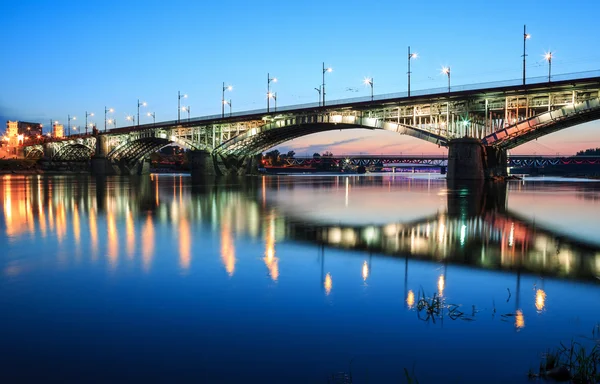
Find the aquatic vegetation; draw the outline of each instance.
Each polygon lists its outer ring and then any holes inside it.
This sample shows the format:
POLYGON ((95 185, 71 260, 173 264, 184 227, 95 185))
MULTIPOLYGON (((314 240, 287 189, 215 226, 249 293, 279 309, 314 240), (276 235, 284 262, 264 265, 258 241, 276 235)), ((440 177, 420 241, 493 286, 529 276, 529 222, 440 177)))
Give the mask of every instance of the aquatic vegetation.
MULTIPOLYGON (((596 383, 600 382, 600 345, 596 342, 592 347, 584 345, 578 342, 571 340, 570 344, 566 345, 560 342, 560 346, 552 350, 548 350, 542 357, 539 368, 539 372, 537 374, 530 370, 529 375, 530 379, 539 378, 547 378, 559 381, 569 381, 576 384, 583 384, 596 383)), ((593 335, 598 330, 596 326, 593 335)))
POLYGON ((419 291, 417 304, 416 306, 418 318, 424 321, 428 321, 430 320, 435 323, 437 319, 442 319, 445 315, 451 319, 456 320, 460 319, 466 321, 473 321, 476 313, 478 312, 473 304, 471 316, 466 315, 464 312, 460 310, 461 305, 455 304, 446 304, 444 298, 436 292, 432 297, 427 297, 421 288, 419 291))
POLYGON ((414 372, 415 369, 413 365, 412 373, 411 371, 410 373, 406 367, 405 366, 404 371, 405 375, 407 384, 419 384, 419 382, 414 372))

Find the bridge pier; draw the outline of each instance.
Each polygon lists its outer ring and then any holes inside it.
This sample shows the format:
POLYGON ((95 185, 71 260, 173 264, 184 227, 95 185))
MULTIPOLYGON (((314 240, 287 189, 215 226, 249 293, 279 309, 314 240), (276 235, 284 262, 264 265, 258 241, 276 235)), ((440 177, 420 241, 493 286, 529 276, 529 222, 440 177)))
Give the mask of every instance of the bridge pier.
POLYGON ((188 155, 188 160, 192 177, 193 178, 197 177, 210 176, 220 176, 222 175, 215 163, 215 160, 212 155, 209 151, 201 150, 194 151, 189 151, 187 155, 188 155))
POLYGON ((507 176, 507 154, 505 150, 500 149, 490 146, 484 146, 480 140, 472 138, 461 138, 449 141, 449 145, 447 178, 450 180, 481 180, 507 176))

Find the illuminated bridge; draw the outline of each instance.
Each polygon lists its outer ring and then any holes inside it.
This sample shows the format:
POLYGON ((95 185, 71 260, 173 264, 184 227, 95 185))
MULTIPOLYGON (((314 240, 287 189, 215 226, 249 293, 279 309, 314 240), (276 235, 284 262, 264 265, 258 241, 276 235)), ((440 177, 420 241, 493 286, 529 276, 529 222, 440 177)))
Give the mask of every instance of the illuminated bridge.
POLYGON ((526 86, 519 80, 462 86, 413 92, 409 98, 406 93, 379 95, 374 97, 329 101, 323 106, 316 104, 296 105, 279 108, 275 111, 257 110, 225 115, 208 116, 178 121, 169 121, 101 132, 95 136, 64 140, 26 149, 26 154, 32 156, 43 154, 49 161, 87 161, 92 157, 92 170, 97 174, 130 173, 148 172, 147 159, 152 152, 173 143, 193 151, 191 155, 192 170, 202 174, 245 173, 257 168, 257 155, 270 148, 292 139, 319 132, 360 128, 390 131, 410 136, 449 148, 448 163, 448 177, 452 179, 478 179, 506 173, 506 151, 527 142, 553 132, 600 118, 600 71, 554 76, 552 83, 545 78, 530 79, 526 86))

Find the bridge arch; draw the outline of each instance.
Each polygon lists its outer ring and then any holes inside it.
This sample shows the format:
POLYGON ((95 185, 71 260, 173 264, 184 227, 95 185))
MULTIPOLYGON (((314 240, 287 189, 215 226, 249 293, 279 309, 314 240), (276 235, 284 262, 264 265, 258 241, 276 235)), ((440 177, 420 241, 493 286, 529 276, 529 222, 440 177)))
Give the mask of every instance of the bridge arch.
POLYGON ((598 98, 576 103, 570 104, 558 109, 546 112, 508 126, 487 136, 482 139, 483 145, 490 145, 504 149, 511 149, 532 140, 560 130, 588 122, 600 119, 600 99, 598 98))
POLYGON ((24 151, 26 159, 38 159, 42 158, 44 154, 43 147, 42 145, 35 145, 33 146, 25 147, 24 151))
POLYGON ((325 131, 355 129, 357 128, 386 130, 415 137, 440 145, 447 146, 447 140, 444 136, 414 127, 373 117, 364 117, 360 112, 354 111, 343 113, 334 112, 277 118, 261 127, 252 128, 241 134, 221 144, 215 148, 213 154, 223 155, 246 156, 259 154, 266 150, 284 142, 300 137, 325 131))
POLYGON ((143 137, 125 141, 113 149, 107 156, 111 161, 122 161, 134 163, 142 160, 151 154, 171 144, 175 144, 189 150, 194 150, 207 149, 204 146, 187 139, 175 136, 169 136, 165 135, 155 135, 148 137, 143 137))
POLYGON ((52 157, 52 161, 86 161, 90 159, 94 152, 95 148, 86 144, 82 142, 75 142, 61 146, 52 157))

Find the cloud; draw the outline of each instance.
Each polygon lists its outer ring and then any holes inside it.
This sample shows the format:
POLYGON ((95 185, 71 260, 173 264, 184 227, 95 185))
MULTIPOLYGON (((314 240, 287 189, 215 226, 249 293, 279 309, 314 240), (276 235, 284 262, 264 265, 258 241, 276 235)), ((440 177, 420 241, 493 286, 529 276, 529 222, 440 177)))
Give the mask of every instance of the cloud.
POLYGON ((307 153, 311 154, 316 152, 321 153, 325 151, 333 151, 337 147, 351 143, 361 142, 370 137, 368 136, 364 137, 352 138, 325 143, 318 143, 307 145, 297 146, 291 145, 287 145, 278 147, 281 153, 286 153, 291 150, 295 151, 297 153, 307 153))

